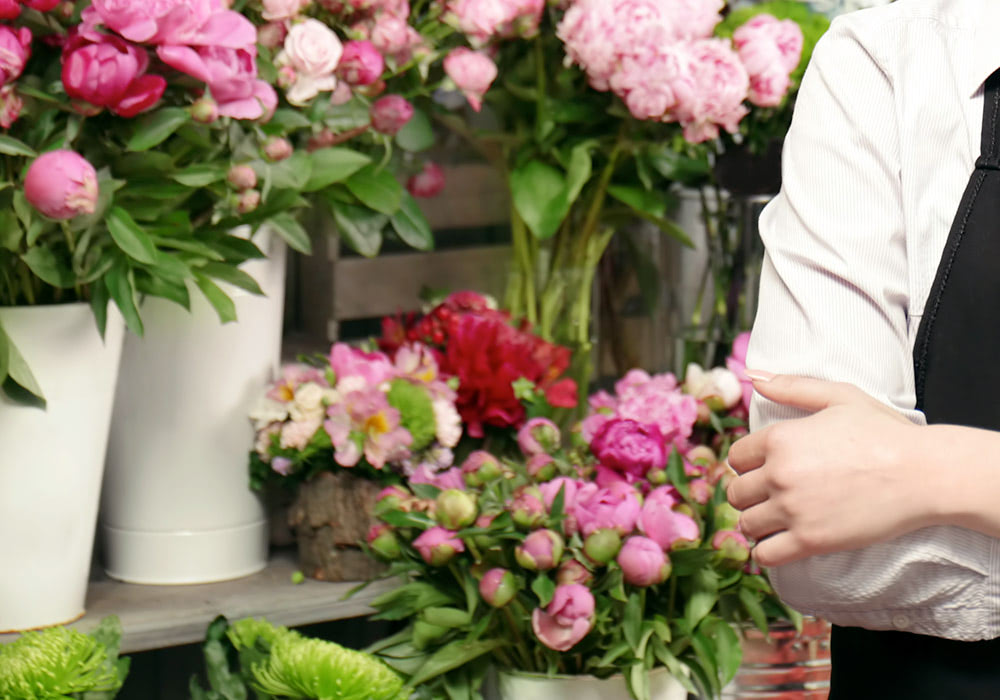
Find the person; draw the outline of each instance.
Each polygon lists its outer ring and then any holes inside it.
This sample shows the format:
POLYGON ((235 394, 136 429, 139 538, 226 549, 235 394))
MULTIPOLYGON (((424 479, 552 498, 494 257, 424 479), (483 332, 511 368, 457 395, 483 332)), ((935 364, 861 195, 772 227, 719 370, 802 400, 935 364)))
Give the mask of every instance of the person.
POLYGON ((776 591, 790 606, 833 622, 831 699, 885 698, 978 700, 1000 698, 1000 399, 1000 171, 1000 3, 995 0, 899 0, 895 3, 838 17, 817 46, 798 95, 793 121, 784 145, 782 190, 761 215, 760 229, 765 248, 758 307, 747 360, 756 393, 751 410, 751 434, 732 445, 728 462, 739 475, 728 486, 729 501, 741 511, 741 528, 757 541, 753 556, 769 570, 776 591))

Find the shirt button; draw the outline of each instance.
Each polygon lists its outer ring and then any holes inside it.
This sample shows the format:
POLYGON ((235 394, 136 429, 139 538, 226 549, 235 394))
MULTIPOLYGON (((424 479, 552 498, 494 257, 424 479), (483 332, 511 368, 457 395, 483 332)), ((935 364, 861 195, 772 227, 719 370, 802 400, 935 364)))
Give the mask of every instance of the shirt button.
POLYGON ((910 620, 908 616, 904 614, 897 614, 892 617, 892 623, 896 628, 900 629, 904 629, 908 628, 910 624, 910 620))

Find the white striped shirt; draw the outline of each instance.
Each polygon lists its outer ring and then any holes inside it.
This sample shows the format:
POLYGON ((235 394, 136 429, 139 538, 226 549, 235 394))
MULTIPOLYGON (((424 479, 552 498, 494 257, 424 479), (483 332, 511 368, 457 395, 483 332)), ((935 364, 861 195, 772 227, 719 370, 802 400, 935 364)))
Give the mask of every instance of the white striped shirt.
MULTIPOLYGON (((766 248, 758 310, 748 358, 748 367, 852 383, 918 422, 925 422, 915 406, 912 348, 924 308, 953 219, 980 150, 984 80, 1000 66, 1000 0, 900 0, 893 4, 838 17, 817 47, 798 96, 794 120, 784 145, 782 191, 763 212, 759 225, 766 248)), ((818 556, 772 569, 772 579, 780 595, 793 607, 843 625, 902 630, 964 640, 1000 637, 1000 540, 966 529, 942 526, 922 529, 892 541, 859 550, 818 556)), ((802 414, 756 397, 751 412, 752 429, 802 414)), ((941 464, 959 479, 963 478, 962 464, 941 464)), ((995 310, 984 310, 983 323, 996 323, 995 310)))

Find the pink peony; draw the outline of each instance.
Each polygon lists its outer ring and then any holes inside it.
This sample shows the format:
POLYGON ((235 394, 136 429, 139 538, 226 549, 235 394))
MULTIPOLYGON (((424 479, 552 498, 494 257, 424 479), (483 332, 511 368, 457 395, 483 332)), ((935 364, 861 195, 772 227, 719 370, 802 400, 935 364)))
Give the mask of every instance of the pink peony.
POLYGON ((323 23, 315 19, 310 18, 293 25, 285 40, 283 49, 278 55, 275 62, 278 67, 290 66, 295 74, 295 80, 286 93, 286 97, 292 105, 303 105, 320 93, 331 91, 336 87, 337 80, 334 74, 343 53, 343 46, 334 32, 323 23))
POLYGON ((603 425, 593 438, 590 444, 591 450, 604 466, 636 478, 643 478, 650 469, 662 469, 666 464, 668 456, 664 438, 657 425, 626 419, 612 419, 603 425))
POLYGON ((32 35, 30 30, 25 27, 14 29, 5 25, 0 25, 0 85, 9 83, 17 79, 21 74, 27 61, 30 56, 32 35))
POLYGON ((272 115, 277 105, 277 95, 268 83, 258 79, 254 51, 212 46, 195 49, 184 46, 160 46, 156 53, 164 63, 207 84, 218 107, 218 115, 241 119, 267 119, 272 115))
POLYGON ((477 112, 481 109, 483 97, 497 77, 497 66, 488 56, 465 47, 458 47, 449 52, 443 63, 444 70, 448 76, 465 96, 472 108, 477 112))
POLYGON ((726 367, 739 378, 741 384, 743 408, 749 411, 753 390, 752 382, 746 373, 746 358, 750 337, 750 332, 745 332, 738 335, 733 343, 731 353, 726 359, 726 367))
POLYGON ((372 127, 378 132, 392 136, 396 134, 412 118, 414 111, 413 105, 402 96, 393 94, 382 97, 372 104, 370 111, 372 127))
POLYGON ((132 117, 154 106, 166 89, 166 81, 162 76, 145 73, 149 63, 149 58, 145 50, 128 43, 114 36, 106 36, 99 44, 76 40, 69 44, 63 54, 62 81, 68 96, 101 107, 108 108, 120 116, 132 117))
POLYGON ((444 189, 446 183, 444 171, 440 166, 431 161, 425 161, 421 171, 410 177, 406 184, 407 189, 413 197, 431 198, 440 194, 444 189))
POLYGON ((734 134, 737 130, 739 123, 749 110, 742 103, 747 98, 750 86, 749 75, 728 41, 720 39, 703 39, 692 43, 691 50, 694 79, 697 91, 690 99, 680 102, 674 110, 673 118, 684 126, 684 138, 694 144, 718 137, 719 126, 734 134))
POLYGON ((256 30, 252 22, 238 12, 225 9, 219 0, 159 0, 155 2, 148 0, 93 0, 92 4, 82 12, 83 24, 81 30, 88 39, 99 35, 95 27, 102 25, 132 42, 168 46, 195 46, 232 49, 255 50, 256 30))
POLYGON ((13 85, 5 85, 0 88, 0 126, 4 129, 9 129, 16 121, 19 117, 23 106, 23 100, 17 93, 13 85))
POLYGON ((578 493, 572 511, 581 533, 585 537, 600 529, 611 529, 623 536, 633 531, 640 513, 641 506, 636 488, 624 482, 617 482, 596 490, 585 489, 578 493))
POLYGON ((595 606, 595 600, 590 590, 582 584, 557 585, 551 602, 545 610, 537 608, 532 612, 532 628, 537 638, 546 646, 557 651, 567 651, 581 641, 593 627, 595 606))
POLYGON ((561 489, 563 493, 563 509, 565 516, 563 523, 563 529, 566 535, 576 534, 579 526, 575 514, 575 505, 580 500, 587 500, 598 491, 599 487, 593 483, 579 481, 566 477, 557 477, 538 486, 544 500, 544 504, 547 509, 551 509, 554 501, 561 489))
POLYGON ((312 0, 262 0, 263 10, 262 15, 265 20, 272 21, 281 21, 294 19, 312 0))
POLYGON ((469 37, 474 44, 481 45, 487 43, 494 35, 508 38, 518 36, 527 38, 536 35, 546 0, 512 0, 504 2, 493 0, 447 0, 444 19, 469 37))
POLYGON ((91 214, 95 211, 99 188, 95 169, 88 161, 74 151, 60 149, 47 152, 35 159, 28 168, 24 183, 24 193, 28 202, 43 215, 53 219, 69 219, 82 214, 91 214))
POLYGON ((441 471, 435 471, 427 464, 421 464, 409 475, 409 482, 412 484, 427 483, 440 489, 464 489, 466 485, 462 475, 461 469, 457 467, 441 471))
POLYGON ((561 536, 557 533, 548 529, 540 529, 532 532, 525 538, 524 542, 515 548, 515 557, 519 565, 526 569, 534 571, 543 571, 551 569, 558 565, 563 553, 565 545, 561 536))
POLYGON ((749 99, 754 104, 765 107, 779 106, 790 86, 790 73, 796 69, 800 61, 803 43, 802 31, 798 24, 791 20, 780 20, 768 14, 761 14, 754 17, 736 30, 732 36, 740 57, 750 77, 749 99))
POLYGON ((362 86, 374 84, 380 77, 384 70, 384 58, 370 41, 364 40, 352 40, 345 43, 343 47, 343 54, 337 67, 337 76, 352 86, 362 86))
POLYGON ((362 384, 373 387, 378 385, 394 376, 395 369, 387 356, 380 352, 368 353, 344 343, 337 343, 332 346, 329 357, 330 365, 336 377, 338 385, 348 379, 360 380, 362 384))
POLYGON ((663 550, 668 551, 680 546, 695 542, 700 538, 700 530, 697 522, 689 515, 675 511, 667 502, 658 499, 654 500, 647 499, 638 517, 638 525, 640 530, 663 550))
POLYGON ((455 533, 439 526, 435 526, 425 531, 413 541, 413 545, 427 563, 433 566, 442 566, 447 563, 457 554, 465 551, 465 546, 461 539, 457 537, 455 533))
POLYGON ((616 561, 622 569, 625 581, 632 585, 645 587, 662 583, 669 577, 671 570, 671 565, 662 548, 655 542, 648 538, 640 536, 633 536, 626 540, 618 554, 616 561))

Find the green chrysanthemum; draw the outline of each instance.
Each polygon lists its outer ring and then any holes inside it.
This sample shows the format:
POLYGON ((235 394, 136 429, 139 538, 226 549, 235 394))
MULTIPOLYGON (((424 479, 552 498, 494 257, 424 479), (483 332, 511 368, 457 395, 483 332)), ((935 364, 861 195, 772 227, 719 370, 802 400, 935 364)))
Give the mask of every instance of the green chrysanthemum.
MULTIPOLYGON (((83 693, 105 692, 110 699, 120 689, 127 669, 127 661, 120 662, 110 656, 107 646, 93 636, 66 627, 56 627, 40 631, 27 633, 12 643, 0 646, 0 700, 48 700, 58 698, 76 697, 83 693)), ((118 621, 112 621, 98 631, 104 633, 106 626, 116 626, 118 621)))
POLYGON ((400 419, 402 426, 408 430, 412 436, 411 451, 417 451, 429 446, 434 439, 436 432, 436 422, 431 398, 425 388, 404 379, 397 379, 392 381, 387 397, 388 402, 400 412, 400 419))
POLYGON ((282 626, 276 626, 261 618, 244 618, 230 625, 227 631, 227 635, 234 647, 238 650, 254 647, 259 639, 269 646, 273 645, 277 639, 287 637, 299 638, 301 635, 282 626))
POLYGON ((275 636, 267 661, 253 665, 251 670, 257 689, 268 694, 284 698, 306 698, 318 700, 406 700, 402 679, 378 660, 364 653, 343 648, 331 642, 291 634, 275 636))

